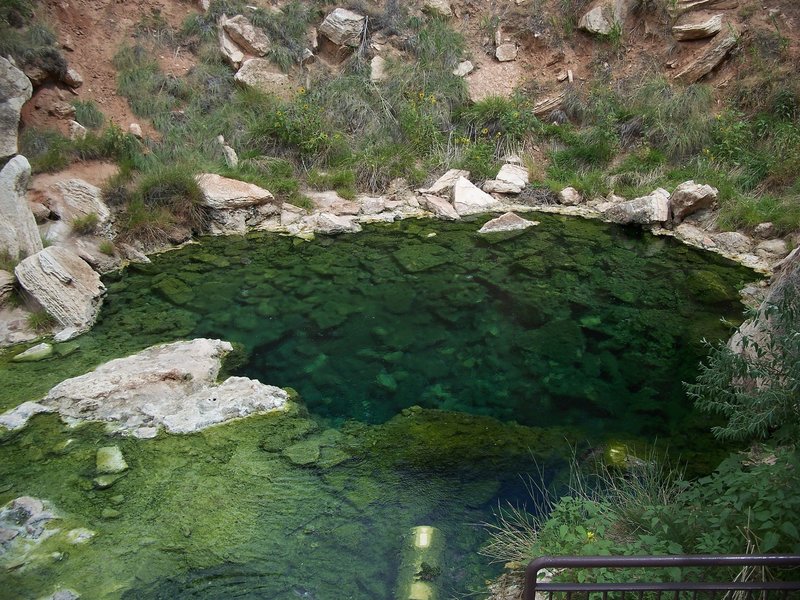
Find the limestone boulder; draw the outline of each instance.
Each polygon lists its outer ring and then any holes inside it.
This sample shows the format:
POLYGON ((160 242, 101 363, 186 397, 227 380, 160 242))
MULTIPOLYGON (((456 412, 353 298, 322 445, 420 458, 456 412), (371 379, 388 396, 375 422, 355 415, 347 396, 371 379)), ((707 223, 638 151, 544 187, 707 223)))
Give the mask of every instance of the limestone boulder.
POLYGON ((738 7, 738 0, 671 0, 666 6, 671 17, 676 18, 681 15, 692 11, 716 9, 730 9, 738 7))
POLYGON ((685 217, 702 209, 708 208, 714 204, 718 197, 718 190, 712 186, 706 185, 696 184, 692 179, 681 184, 675 189, 670 197, 670 209, 675 223, 680 223, 685 217))
POLYGON ((508 62, 516 60, 518 52, 517 44, 510 42, 499 45, 495 51, 495 57, 500 62, 508 62))
POLYGON ((270 49, 271 45, 270 40, 260 28, 255 27, 249 19, 242 15, 237 15, 222 22, 222 27, 229 37, 234 42, 245 52, 255 56, 262 57, 266 55, 270 49))
POLYGON ((452 190, 452 195, 453 205, 458 215, 462 217, 467 215, 478 214, 491 211, 496 210, 500 207, 500 203, 494 198, 474 185, 464 177, 460 177, 455 183, 452 190))
POLYGON ((62 80, 65 84, 74 89, 81 87, 83 84, 83 78, 78 71, 72 68, 68 68, 62 78, 62 80))
POLYGON ((24 103, 31 98, 33 88, 30 81, 22 71, 5 58, 0 57, 0 159, 15 155, 18 151, 18 131, 21 109, 24 103))
POLYGON ((449 194, 457 181, 462 177, 468 179, 470 175, 469 171, 455 169, 451 169, 434 182, 430 187, 419 191, 423 193, 432 194, 449 194))
POLYGON ((235 80, 245 87, 252 88, 267 94, 271 94, 286 99, 292 97, 295 91, 287 75, 277 70, 269 59, 253 58, 245 61, 235 75, 235 80))
POLYGON ((661 187, 648 195, 620 203, 611 207, 603 213, 605 218, 615 223, 624 224, 651 225, 658 223, 663 223, 669 220, 669 193, 661 187))
POLYGON ((322 234, 331 235, 346 233, 356 233, 362 230, 361 226, 357 221, 355 216, 346 215, 338 215, 328 212, 323 212, 318 215, 316 221, 315 231, 322 234))
POLYGON ((687 223, 682 223, 675 228, 674 232, 676 237, 680 240, 690 245, 701 248, 708 249, 716 249, 716 242, 713 240, 708 232, 694 225, 687 223))
POLYGON ((582 203, 583 199, 579 191, 572 187, 567 187, 558 192, 558 199, 560 204, 568 206, 576 206, 582 203))
POLYGON ((526 168, 520 165, 514 164, 505 164, 500 170, 498 174, 494 180, 487 180, 482 187, 483 191, 490 193, 513 194, 519 194, 525 187, 529 180, 529 174, 526 168))
POLYGON ((785 240, 776 238, 760 242, 755 248, 755 254, 760 257, 770 260, 776 260, 782 258, 788 254, 789 249, 785 240))
POLYGON ((613 31, 615 27, 620 27, 624 24, 633 3, 632 0, 596 0, 588 11, 581 16, 578 23, 579 28, 589 33, 600 35, 608 35, 613 31))
POLYGON ((497 233, 523 230, 539 224, 539 222, 525 219, 512 212, 508 212, 485 223, 478 232, 482 234, 493 233, 497 233))
POLYGON ((13 258, 20 258, 29 256, 36 253, 42 249, 42 243, 36 223, 26 198, 26 192, 31 174, 30 164, 24 156, 19 155, 12 158, 0 171, 0 253, 4 253, 13 258))
POLYGON ((358 47, 360 45, 366 21, 364 16, 349 10, 342 8, 336 8, 326 16, 319 28, 319 32, 334 44, 338 46, 358 47))
POLYGON ((686 41, 702 39, 712 37, 721 31, 722 27, 722 14, 717 14, 705 20, 698 21, 696 20, 673 26, 672 31, 673 37, 679 41, 686 41))
POLYGON ((708 44, 706 48, 675 75, 675 79, 687 85, 694 83, 714 70, 725 58, 728 54, 738 43, 738 32, 732 30, 726 34, 716 36, 713 41, 708 44))
POLYGON ((86 331, 94 324, 101 305, 105 288, 97 273, 75 253, 65 248, 53 246, 46 248, 22 261, 15 269, 15 275, 22 289, 40 305, 65 328, 73 327, 78 332, 86 331))
POLYGON ((445 220, 459 220, 460 216, 453 206, 449 201, 442 197, 430 194, 425 194, 420 197, 420 205, 426 210, 434 214, 437 218, 445 220))
POLYGON ((274 196, 267 190, 253 184, 210 173, 197 175, 196 180, 203 194, 205 206, 213 210, 229 210, 261 205, 274 202, 274 196))
POLYGON ((453 75, 460 77, 464 77, 470 74, 474 70, 474 66, 472 62, 468 60, 466 60, 459 63, 453 71, 453 75))
POLYGON ((6 271, 0 270, 0 305, 3 305, 13 292, 15 281, 14 275, 6 271))
POLYGON ((238 69, 241 65, 245 57, 242 50, 232 39, 225 29, 224 25, 227 19, 224 15, 219 18, 217 30, 219 48, 224 60, 234 69, 238 69))
POLYGON ((373 82, 381 82, 386 80, 388 76, 387 71, 387 62, 383 57, 375 55, 370 62, 370 80, 373 82))
POLYGON ((290 225, 297 223, 305 216, 306 212, 303 208, 284 202, 281 207, 280 223, 282 227, 287 227, 290 225))
POLYGON ((342 215, 353 216, 361 213, 361 205, 360 203, 344 199, 336 192, 331 190, 320 192, 313 192, 309 191, 304 194, 313 204, 316 210, 320 212, 331 213, 337 215, 342 215))
MULTIPOLYGON (((110 361, 84 375, 67 380, 54 387, 38 405, 50 412, 57 412, 66 423, 89 421, 108 422, 123 433, 151 438, 161 426, 171 433, 189 433, 234 419, 254 414, 284 409, 289 396, 284 390, 242 377, 231 377, 221 383, 217 382, 223 358, 233 350, 232 345, 225 341, 199 338, 194 340, 154 346, 131 356, 110 361)), ((17 428, 25 424, 21 418, 15 418, 13 409, 0 417, 0 422, 15 423, 17 428)), ((28 407, 26 413, 37 412, 28 407)))
POLYGON ((55 240, 66 239, 73 229, 73 224, 93 215, 97 217, 98 227, 101 231, 109 221, 111 216, 110 210, 103 201, 102 192, 99 188, 81 179, 69 179, 56 182, 43 190, 40 199, 57 219, 49 223, 46 231, 48 239, 55 240))
POLYGON ((376 197, 368 196, 362 196, 357 199, 361 206, 360 210, 360 214, 370 216, 380 214, 386 210, 386 199, 381 196, 376 197))

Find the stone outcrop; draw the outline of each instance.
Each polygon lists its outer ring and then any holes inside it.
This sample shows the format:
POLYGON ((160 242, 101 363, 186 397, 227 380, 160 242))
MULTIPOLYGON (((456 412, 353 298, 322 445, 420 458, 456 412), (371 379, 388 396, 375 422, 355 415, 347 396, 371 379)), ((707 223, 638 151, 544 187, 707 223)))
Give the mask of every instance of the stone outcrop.
POLYGON ((5 58, 0 57, 0 159, 15 155, 18 151, 18 131, 21 108, 26 101, 31 98, 33 88, 30 81, 23 72, 5 58))
POLYGON ((109 361, 87 374, 67 380, 52 388, 45 398, 38 403, 26 403, 0 416, 0 424, 14 424, 16 429, 24 425, 24 419, 18 418, 16 413, 57 412, 66 423, 90 421, 107 422, 120 431, 140 437, 154 437, 161 426, 171 433, 190 433, 240 417, 282 409, 289 397, 285 390, 243 377, 231 377, 220 383, 216 382, 224 357, 234 349, 229 342, 202 338, 151 347, 132 356, 109 361), (28 406, 34 404, 41 408, 28 406))
POLYGON ((622 27, 630 9, 631 4, 631 0, 600 0, 595 2, 591 9, 582 15, 578 23, 579 28, 590 33, 601 35, 608 35, 613 31, 615 27, 622 27))
POLYGON ((628 224, 649 225, 669 221, 669 193, 665 190, 659 188, 648 195, 614 205, 604 212, 604 217, 613 222, 621 224, 628 224))
POLYGON ((453 206, 449 201, 442 197, 430 194, 423 194, 420 199, 420 203, 422 207, 432 213, 438 218, 445 220, 459 220, 460 216, 453 206))
POLYGON ((14 276, 6 271, 0 270, 0 305, 4 304, 7 298, 9 298, 13 291, 15 280, 14 276))
POLYGON ((667 9, 670 15, 675 18, 685 13, 696 10, 717 9, 730 9, 738 7, 738 0, 675 0, 672 2, 667 3, 667 9))
POLYGON ((440 16, 449 17, 453 15, 453 12, 449 0, 423 0, 422 7, 425 12, 440 16))
POLYGON ((572 187, 566 187, 560 191, 558 195, 559 203, 568 206, 575 206, 580 205, 583 199, 579 191, 572 187))
POLYGON ((703 21, 695 21, 673 26, 672 31, 673 37, 679 41, 686 41, 702 39, 712 37, 721 31, 722 27, 722 14, 717 14, 703 21))
POLYGON ((105 288, 96 272, 84 261, 73 252, 63 247, 49 247, 23 260, 15 269, 15 274, 23 290, 29 295, 65 328, 75 328, 76 332, 88 330, 94 323, 100 308, 105 288))
POLYGON ((463 177, 468 179, 470 175, 469 171, 455 169, 451 169, 440 177, 428 188, 420 190, 422 193, 435 194, 449 194, 458 179, 463 177))
POLYGON ((495 55, 496 59, 500 62, 508 62, 516 60, 518 52, 517 44, 510 42, 501 44, 496 48, 495 55))
POLYGON ((453 75, 460 77, 464 77, 470 74, 474 70, 474 66, 472 62, 468 60, 466 60, 459 63, 453 71, 453 75))
POLYGON ((270 40, 262 30, 254 26, 247 17, 241 15, 237 15, 228 19, 222 20, 222 27, 232 41, 238 45, 244 52, 258 57, 262 57, 266 55, 270 49, 270 40))
POLYGON ((459 216, 463 216, 496 210, 500 207, 500 203, 494 198, 474 185, 464 177, 459 177, 452 188, 452 193, 453 205, 459 216))
POLYGON ((317 216, 316 229, 318 233, 330 235, 345 233, 353 233, 360 232, 362 229, 355 216, 343 215, 337 215, 333 213, 323 212, 317 216))
POLYGON ((515 231, 520 231, 539 224, 539 222, 525 219, 512 212, 508 212, 485 223, 478 232, 483 234, 490 233, 495 233, 515 231))
POLYGON ((224 25, 227 19, 224 15, 219 18, 217 30, 218 36, 218 44, 222 55, 225 61, 229 63, 234 69, 238 69, 244 60, 245 56, 241 49, 231 38, 225 29, 224 25))
POLYGON ((562 105, 566 97, 566 92, 560 92, 558 93, 538 101, 534 104, 533 111, 536 116, 541 119, 546 117, 555 110, 559 109, 562 105))
POLYGON ((253 58, 245 61, 235 75, 235 80, 244 86, 286 99, 294 95, 294 89, 287 75, 278 71, 271 61, 261 58, 253 58))
POLYGON ((731 31, 724 35, 719 35, 693 60, 683 68, 680 72, 675 75, 675 79, 685 84, 690 84, 697 81, 709 73, 721 63, 731 50, 735 47, 738 42, 738 33, 735 31, 731 31))
POLYGON ((5 253, 13 258, 21 258, 34 254, 42 249, 42 243, 36 223, 26 198, 26 192, 31 173, 30 164, 24 156, 18 155, 11 159, 0 171, 0 253, 5 253))
POLYGON ((319 32, 337 46, 346 46, 354 48, 360 45, 366 20, 364 16, 343 8, 337 8, 330 12, 319 27, 319 32))
POLYGON ((274 200, 273 196, 269 191, 250 183, 228 178, 215 174, 208 173, 197 176, 197 182, 203 194, 205 207, 215 210, 228 210, 265 204, 274 200))
POLYGON ((724 253, 729 255, 733 255, 749 253, 753 247, 753 241, 747 236, 738 232, 722 232, 710 235, 718 248, 724 253))
POLYGON ((487 180, 483 186, 483 191, 490 193, 513 194, 519 194, 529 182, 529 174, 526 168, 522 166, 514 164, 505 164, 500 170, 494 180, 487 180))
POLYGON ((57 182, 47 187, 42 193, 40 198, 57 220, 48 224, 47 237, 52 240, 65 240, 72 231, 72 224, 93 214, 97 217, 98 227, 102 228, 109 221, 111 214, 102 197, 102 191, 97 187, 81 179, 70 179, 57 182))
POLYGON ((714 204, 718 197, 718 190, 712 186, 697 184, 692 180, 689 181, 682 183, 675 189, 670 197, 670 209, 675 223, 680 223, 686 217, 702 209, 708 208, 714 204))

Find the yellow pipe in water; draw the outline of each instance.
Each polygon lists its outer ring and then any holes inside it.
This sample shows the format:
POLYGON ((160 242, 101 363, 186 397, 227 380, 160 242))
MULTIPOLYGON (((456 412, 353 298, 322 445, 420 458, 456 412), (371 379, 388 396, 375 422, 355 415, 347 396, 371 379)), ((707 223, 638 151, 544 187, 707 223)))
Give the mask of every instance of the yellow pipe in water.
POLYGON ((412 528, 404 540, 398 572, 396 600, 437 600, 440 596, 439 592, 444 548, 444 537, 439 530, 431 526, 418 526, 412 528))

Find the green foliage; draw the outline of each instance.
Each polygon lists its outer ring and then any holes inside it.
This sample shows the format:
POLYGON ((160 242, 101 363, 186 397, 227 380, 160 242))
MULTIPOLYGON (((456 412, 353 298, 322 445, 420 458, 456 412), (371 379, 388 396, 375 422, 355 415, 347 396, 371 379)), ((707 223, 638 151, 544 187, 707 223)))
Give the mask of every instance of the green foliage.
POLYGON ((176 224, 186 227, 195 232, 202 232, 207 225, 208 215, 204 203, 203 194, 195 178, 194 170, 182 165, 177 165, 153 170, 143 175, 137 183, 134 193, 134 199, 138 201, 145 207, 157 212, 161 209, 166 209, 171 216, 170 220, 176 224))
POLYGON ((0 270, 12 273, 19 262, 19 258, 16 256, 12 256, 7 250, 3 249, 4 250, 0 250, 0 270))
POLYGON ((3 26, 20 27, 33 15, 33 3, 29 0, 0 0, 0 23, 3 26))
POLYGON ((75 109, 75 120, 82 125, 90 129, 98 129, 103 126, 104 119, 104 115, 98 108, 95 102, 90 100, 87 101, 77 100, 72 103, 75 109))
MULTIPOLYGON (((6 10, 0 9, 0 16, 4 15, 18 24, 11 26, 4 20, 0 20, 0 55, 9 55, 13 57, 19 66, 36 67, 51 75, 56 79, 62 78, 66 73, 68 66, 57 45, 57 39, 53 31, 45 24, 35 21, 22 29, 16 29, 33 13, 29 12, 17 19, 22 13, 13 9, 6 10)), ((32 5, 22 2, 12 2, 18 6, 23 7, 32 5)))
POLYGON ((800 389, 800 296, 787 285, 781 300, 757 310, 752 317, 756 329, 744 328, 740 330, 740 349, 732 349, 723 343, 714 347, 696 382, 687 386, 687 392, 701 410, 719 414, 729 419, 727 424, 713 428, 713 432, 718 438, 742 440, 773 438, 779 443, 797 443, 800 439, 800 408, 797 403, 800 389))
POLYGON ((263 151, 270 149, 281 149, 285 151, 298 151, 300 156, 315 157, 326 156, 331 149, 335 135, 323 120, 323 113, 319 107, 306 102, 278 102, 266 107, 260 116, 256 118, 250 128, 251 144, 263 151))
POLYGON ((71 223, 71 228, 75 233, 87 235, 94 233, 99 223, 99 217, 94 211, 82 216, 74 218, 71 223))
POLYGON ((38 311, 32 312, 26 317, 26 325, 29 330, 36 333, 44 333, 50 331, 57 323, 56 319, 43 309, 38 311))
POLYGON ((72 145, 70 141, 56 130, 41 130, 30 127, 24 129, 19 139, 20 153, 27 157, 34 173, 55 172, 64 168, 70 163, 72 145))
POLYGON ((356 197, 355 174, 352 170, 348 169, 324 170, 314 169, 308 173, 308 181, 311 186, 319 190, 335 190, 341 197, 352 200, 356 197))
POLYGON ((98 247, 99 251, 104 254, 109 256, 113 256, 116 252, 115 246, 113 242, 109 240, 104 240, 100 242, 98 247))
POLYGON ((318 17, 319 11, 313 8, 306 3, 294 0, 281 7, 281 11, 270 11, 259 8, 250 15, 251 22, 256 26, 263 29, 271 41, 272 45, 268 56, 285 72, 301 62, 307 43, 306 36, 308 25, 318 17))
POLYGON ((472 178, 477 179, 490 179, 495 177, 498 171, 500 166, 496 157, 496 147, 492 140, 484 139, 480 139, 473 143, 466 142, 463 148, 461 159, 457 161, 455 167, 470 171, 472 178))

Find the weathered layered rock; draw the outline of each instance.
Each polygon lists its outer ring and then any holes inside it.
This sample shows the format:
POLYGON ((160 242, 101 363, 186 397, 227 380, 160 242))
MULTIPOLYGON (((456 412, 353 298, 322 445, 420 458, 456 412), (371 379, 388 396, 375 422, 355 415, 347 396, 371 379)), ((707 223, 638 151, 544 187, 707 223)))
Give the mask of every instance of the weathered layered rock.
POLYGON ((676 237, 680 240, 690 245, 701 248, 708 249, 712 249, 716 248, 716 242, 710 236, 708 232, 694 225, 687 223, 682 223, 675 228, 674 232, 676 237))
POLYGON ((594 6, 581 17, 578 24, 579 28, 590 33, 601 35, 609 35, 615 28, 622 26, 630 10, 631 0, 600 0, 594 3, 594 6))
POLYGON ((468 60, 466 60, 459 63, 453 71, 453 75, 460 77, 464 77, 471 73, 474 69, 474 66, 472 62, 468 60))
POLYGON ((317 216, 315 229, 318 233, 330 235, 345 233, 356 233, 362 230, 361 226, 357 221, 355 216, 347 216, 332 214, 334 213, 323 212, 317 216))
POLYGON ((788 246, 785 240, 779 239, 771 239, 760 242, 755 248, 755 254, 760 257, 770 260, 776 260, 782 258, 788 254, 788 246))
POLYGON ((284 227, 294 224, 300 221, 306 213, 305 209, 285 202, 281 206, 280 225, 284 227))
POLYGON ((111 214, 109 209, 103 200, 102 191, 97 187, 81 179, 70 179, 56 182, 42 191, 42 198, 52 214, 58 219, 48 224, 47 237, 52 240, 64 240, 72 233, 72 224, 93 215, 97 217, 98 227, 102 229, 110 220, 111 214))
POLYGON ((449 201, 442 197, 430 194, 423 194, 420 198, 420 203, 424 209, 432 213, 438 218, 445 220, 459 220, 460 216, 453 206, 449 201))
POLYGON ((384 81, 388 78, 387 69, 387 62, 382 56, 375 56, 370 62, 370 80, 373 82, 379 82, 384 81))
POLYGON ((83 85, 83 79, 79 72, 72 68, 68 68, 62 78, 63 82, 70 87, 76 89, 83 85))
POLYGON ((692 179, 681 184, 675 189, 670 197, 670 208, 674 222, 679 223, 687 216, 700 210, 712 206, 718 197, 718 190, 712 186, 706 185, 696 184, 692 179))
MULTIPOLYGON (((231 344, 222 340, 196 339, 151 347, 134 355, 105 363, 90 373, 64 381, 53 388, 38 405, 50 412, 58 412, 65 422, 95 421, 108 422, 121 431, 142 437, 153 437, 161 426, 171 433, 189 433, 247 415, 283 409, 289 397, 284 390, 242 377, 231 377, 221 383, 216 382, 224 356, 232 351, 231 344)), ((16 408, 0 416, 0 423, 15 423, 17 428, 25 424, 15 414, 16 408)), ((24 412, 31 413, 39 409, 25 407, 24 412)))
POLYGON ((688 84, 694 83, 709 73, 721 63, 731 50, 735 47, 738 42, 738 33, 735 31, 731 31, 724 35, 718 35, 713 42, 709 43, 702 53, 675 75, 675 79, 683 83, 688 84))
POLYGON ((665 190, 659 188, 649 195, 620 203, 613 206, 604 212, 604 217, 613 222, 621 224, 629 224, 648 225, 666 222, 669 218, 669 193, 665 190))
POLYGON ((35 220, 26 198, 26 192, 31 173, 30 165, 25 157, 18 155, 11 159, 0 171, 0 253, 5 253, 13 258, 31 256, 42 249, 42 244, 35 220))
POLYGON ((357 199, 361 206, 360 210, 360 214, 370 216, 380 214, 386 210, 386 202, 385 198, 381 196, 377 197, 366 196, 362 196, 357 199))
POLYGON ((529 180, 529 175, 527 169, 522 166, 514 164, 505 164, 501 168, 494 180, 487 180, 482 187, 483 191, 489 193, 518 194, 524 189, 529 180))
POLYGON ((566 97, 566 92, 560 92, 545 98, 535 103, 533 109, 534 114, 539 118, 547 117, 551 113, 561 107, 566 97))
POLYGON ((10 297, 13 292, 15 280, 14 276, 10 273, 0 270, 0 306, 10 297))
POLYGON ((277 71, 271 60, 260 58, 253 58, 245 61, 235 75, 235 80, 244 86, 283 98, 289 98, 295 93, 287 74, 277 71))
POLYGON ((218 44, 223 57, 234 69, 238 69, 244 60, 244 54, 241 49, 231 38, 223 26, 228 19, 224 15, 219 19, 217 28, 218 36, 218 44))
POLYGON ((20 111, 24 103, 32 97, 32 86, 30 81, 22 71, 12 64, 6 58, 0 57, 0 159, 15 155, 18 151, 17 139, 20 116, 20 111))
POLYGON ((725 9, 736 8, 738 5, 738 0, 676 0, 667 4, 667 9, 670 15, 675 18, 683 14, 694 10, 715 9, 725 9))
POLYGON ((48 247, 22 261, 15 269, 15 275, 24 291, 28 294, 65 328, 75 328, 76 332, 88 330, 94 323, 100 308, 105 288, 96 272, 72 251, 59 247, 48 247))
POLYGON ((497 210, 500 206, 499 202, 491 196, 478 188, 464 177, 459 177, 453 186, 452 193, 453 205, 457 213, 462 217, 467 215, 476 214, 497 210))
POLYGON ((523 218, 512 212, 508 212, 485 223, 478 232, 483 234, 490 233, 496 233, 523 230, 539 224, 539 221, 531 221, 523 218))
POLYGON ((722 232, 720 233, 712 234, 712 238, 717 246, 723 253, 731 255, 749 253, 753 246, 753 241, 747 236, 738 232, 722 232))
POLYGON ((702 39, 714 36, 722 30, 722 14, 717 14, 703 21, 696 21, 673 26, 672 31, 673 37, 679 41, 686 41, 702 39))
POLYGON ((82 125, 75 120, 68 121, 68 126, 69 138, 72 140, 76 140, 85 139, 88 132, 87 128, 82 125))
POLYGON ((338 46, 358 47, 360 45, 366 20, 364 16, 343 8, 337 8, 329 13, 322 23, 319 28, 319 33, 323 34, 326 38, 338 46))
POLYGON ((261 29, 254 26, 248 18, 242 15, 237 15, 222 22, 222 26, 232 41, 238 45, 245 52, 255 56, 262 57, 266 55, 270 49, 271 44, 269 39, 261 29))
POLYGON ((313 203, 315 208, 320 212, 325 212, 337 215, 346 215, 351 216, 358 215, 361 211, 361 205, 357 202, 350 201, 343 198, 335 191, 330 190, 321 192, 306 192, 305 194, 313 203))
POLYGON ((203 194, 205 207, 215 210, 228 210, 265 204, 274 201, 273 195, 267 190, 253 184, 225 177, 216 174, 208 173, 199 175, 195 178, 203 194))

